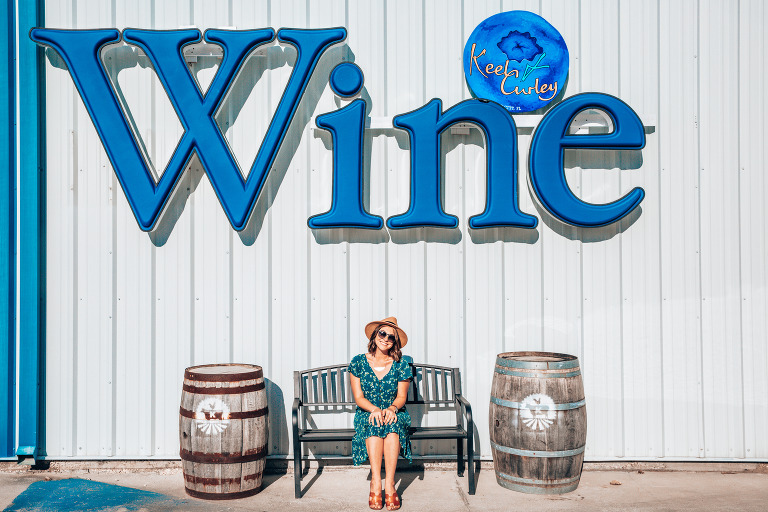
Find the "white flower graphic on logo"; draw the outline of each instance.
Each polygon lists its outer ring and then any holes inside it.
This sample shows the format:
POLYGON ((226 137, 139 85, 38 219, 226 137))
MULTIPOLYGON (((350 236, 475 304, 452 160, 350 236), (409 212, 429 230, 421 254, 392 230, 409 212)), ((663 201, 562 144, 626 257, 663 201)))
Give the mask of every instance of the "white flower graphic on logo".
POLYGON ((527 396, 523 401, 520 415, 524 424, 534 430, 543 430, 548 429, 554 422, 556 418, 555 405, 553 399, 547 395, 538 393, 527 396))
POLYGON ((214 433, 220 433, 227 428, 229 421, 230 409, 227 404, 220 399, 216 398, 207 398, 199 403, 196 409, 195 418, 198 428, 206 434, 214 433))

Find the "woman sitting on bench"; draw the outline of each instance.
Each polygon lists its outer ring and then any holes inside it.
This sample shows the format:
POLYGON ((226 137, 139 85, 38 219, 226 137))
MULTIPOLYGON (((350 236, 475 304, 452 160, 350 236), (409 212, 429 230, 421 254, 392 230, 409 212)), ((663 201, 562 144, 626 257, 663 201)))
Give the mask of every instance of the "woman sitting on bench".
POLYGON ((396 318, 390 317, 366 324, 365 331, 368 341, 367 353, 354 356, 348 368, 352 389, 357 407, 354 419, 355 434, 352 442, 353 464, 359 465, 369 458, 372 474, 369 498, 369 508, 376 510, 383 509, 381 473, 382 455, 385 463, 384 501, 388 510, 400 509, 400 500, 395 488, 395 472, 399 453, 412 462, 411 447, 408 431, 411 424, 410 416, 404 407, 412 374, 409 364, 402 359, 401 348, 407 344, 407 335, 397 324, 396 318))

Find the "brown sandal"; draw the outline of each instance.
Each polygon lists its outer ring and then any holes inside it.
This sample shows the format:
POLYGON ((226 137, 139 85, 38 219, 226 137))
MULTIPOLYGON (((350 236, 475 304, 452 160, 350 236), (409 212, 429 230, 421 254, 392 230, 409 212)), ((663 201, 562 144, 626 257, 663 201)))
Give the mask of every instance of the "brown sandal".
POLYGON ((374 492, 369 492, 369 508, 375 510, 380 510, 383 508, 382 497, 382 493, 375 494, 374 492))
POLYGON ((401 504, 397 491, 392 494, 385 494, 385 501, 387 510, 397 510, 400 508, 401 504))

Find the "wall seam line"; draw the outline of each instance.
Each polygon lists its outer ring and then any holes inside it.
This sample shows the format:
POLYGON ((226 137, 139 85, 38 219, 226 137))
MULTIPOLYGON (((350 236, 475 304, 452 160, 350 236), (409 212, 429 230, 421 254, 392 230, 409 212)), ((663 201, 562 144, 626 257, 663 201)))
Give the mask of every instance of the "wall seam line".
MULTIPOLYGON (((661 457, 666 453, 666 426, 665 410, 666 400, 664 400, 665 393, 664 342, 664 308, 663 304, 664 286, 664 271, 662 255, 663 251, 662 222, 663 217, 662 206, 663 189, 662 184, 662 139, 657 135, 657 188, 659 196, 658 205, 658 225, 659 247, 658 257, 659 273, 659 342, 661 390, 662 395, 660 403, 661 415, 661 457)), ((661 0, 656 0, 657 45, 656 60, 657 76, 661 76, 661 0)), ((661 82, 660 79, 657 83, 657 133, 662 129, 658 126, 661 119, 661 82)))
MULTIPOLYGON (((738 225, 738 247, 739 291, 738 299, 739 309, 740 364, 741 404, 742 457, 746 457, 746 411, 744 361, 744 335, 743 300, 744 294, 743 290, 742 225, 742 207, 741 203, 742 191, 741 178, 742 174, 741 145, 741 87, 736 89, 737 101, 737 107, 736 111, 737 123, 737 188, 739 207, 737 211, 738 225)), ((741 59, 741 0, 738 0, 736 9, 737 43, 737 58, 736 62, 737 70, 736 76, 741 84, 741 59)))
MULTIPOLYGON (((624 270, 624 240, 621 222, 617 226, 618 234, 619 256, 618 260, 619 282, 619 342, 620 362, 619 366, 621 374, 621 415, 622 421, 620 453, 624 456, 626 455, 626 431, 627 427, 626 410, 626 392, 625 351, 625 324, 626 304, 624 270)), ((621 34, 618 34, 619 44, 617 64, 617 71, 618 81, 617 88, 619 97, 622 97, 622 72, 621 59, 622 53, 621 34)), ((620 32, 617 27, 621 27, 621 1, 617 5, 617 23, 616 21, 617 32, 620 32)), ((619 166, 618 180, 619 186, 619 194, 622 190, 622 177, 621 166, 619 166)), ((622 158, 618 153, 618 163, 621 164, 622 158)))
POLYGON ((701 194, 701 165, 702 161, 701 152, 702 139, 701 98, 701 41, 700 37, 701 29, 701 0, 696 1, 696 70, 697 92, 696 98, 697 138, 697 175, 697 193, 696 198, 698 229, 697 245, 698 249, 697 254, 699 278, 698 287, 699 331, 699 391, 701 408, 700 417, 700 426, 699 430, 701 437, 699 445, 700 456, 706 456, 706 422, 704 398, 705 393, 703 381, 704 375, 704 347, 703 343, 704 333, 703 317, 702 260, 702 233, 701 194))

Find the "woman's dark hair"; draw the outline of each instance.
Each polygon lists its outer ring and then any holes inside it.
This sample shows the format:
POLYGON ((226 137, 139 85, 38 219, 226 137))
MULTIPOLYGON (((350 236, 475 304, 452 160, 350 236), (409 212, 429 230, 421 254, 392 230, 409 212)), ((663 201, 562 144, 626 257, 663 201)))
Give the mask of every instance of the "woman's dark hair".
MULTIPOLYGON (((397 329, 394 331, 395 341, 390 348, 387 354, 395 360, 393 361, 399 362, 402 356, 401 349, 401 343, 397 329)), ((373 332, 370 338, 368 346, 368 352, 372 355, 374 355, 376 351, 376 345, 375 341, 379 331, 381 327, 389 324, 380 324, 373 332)))

